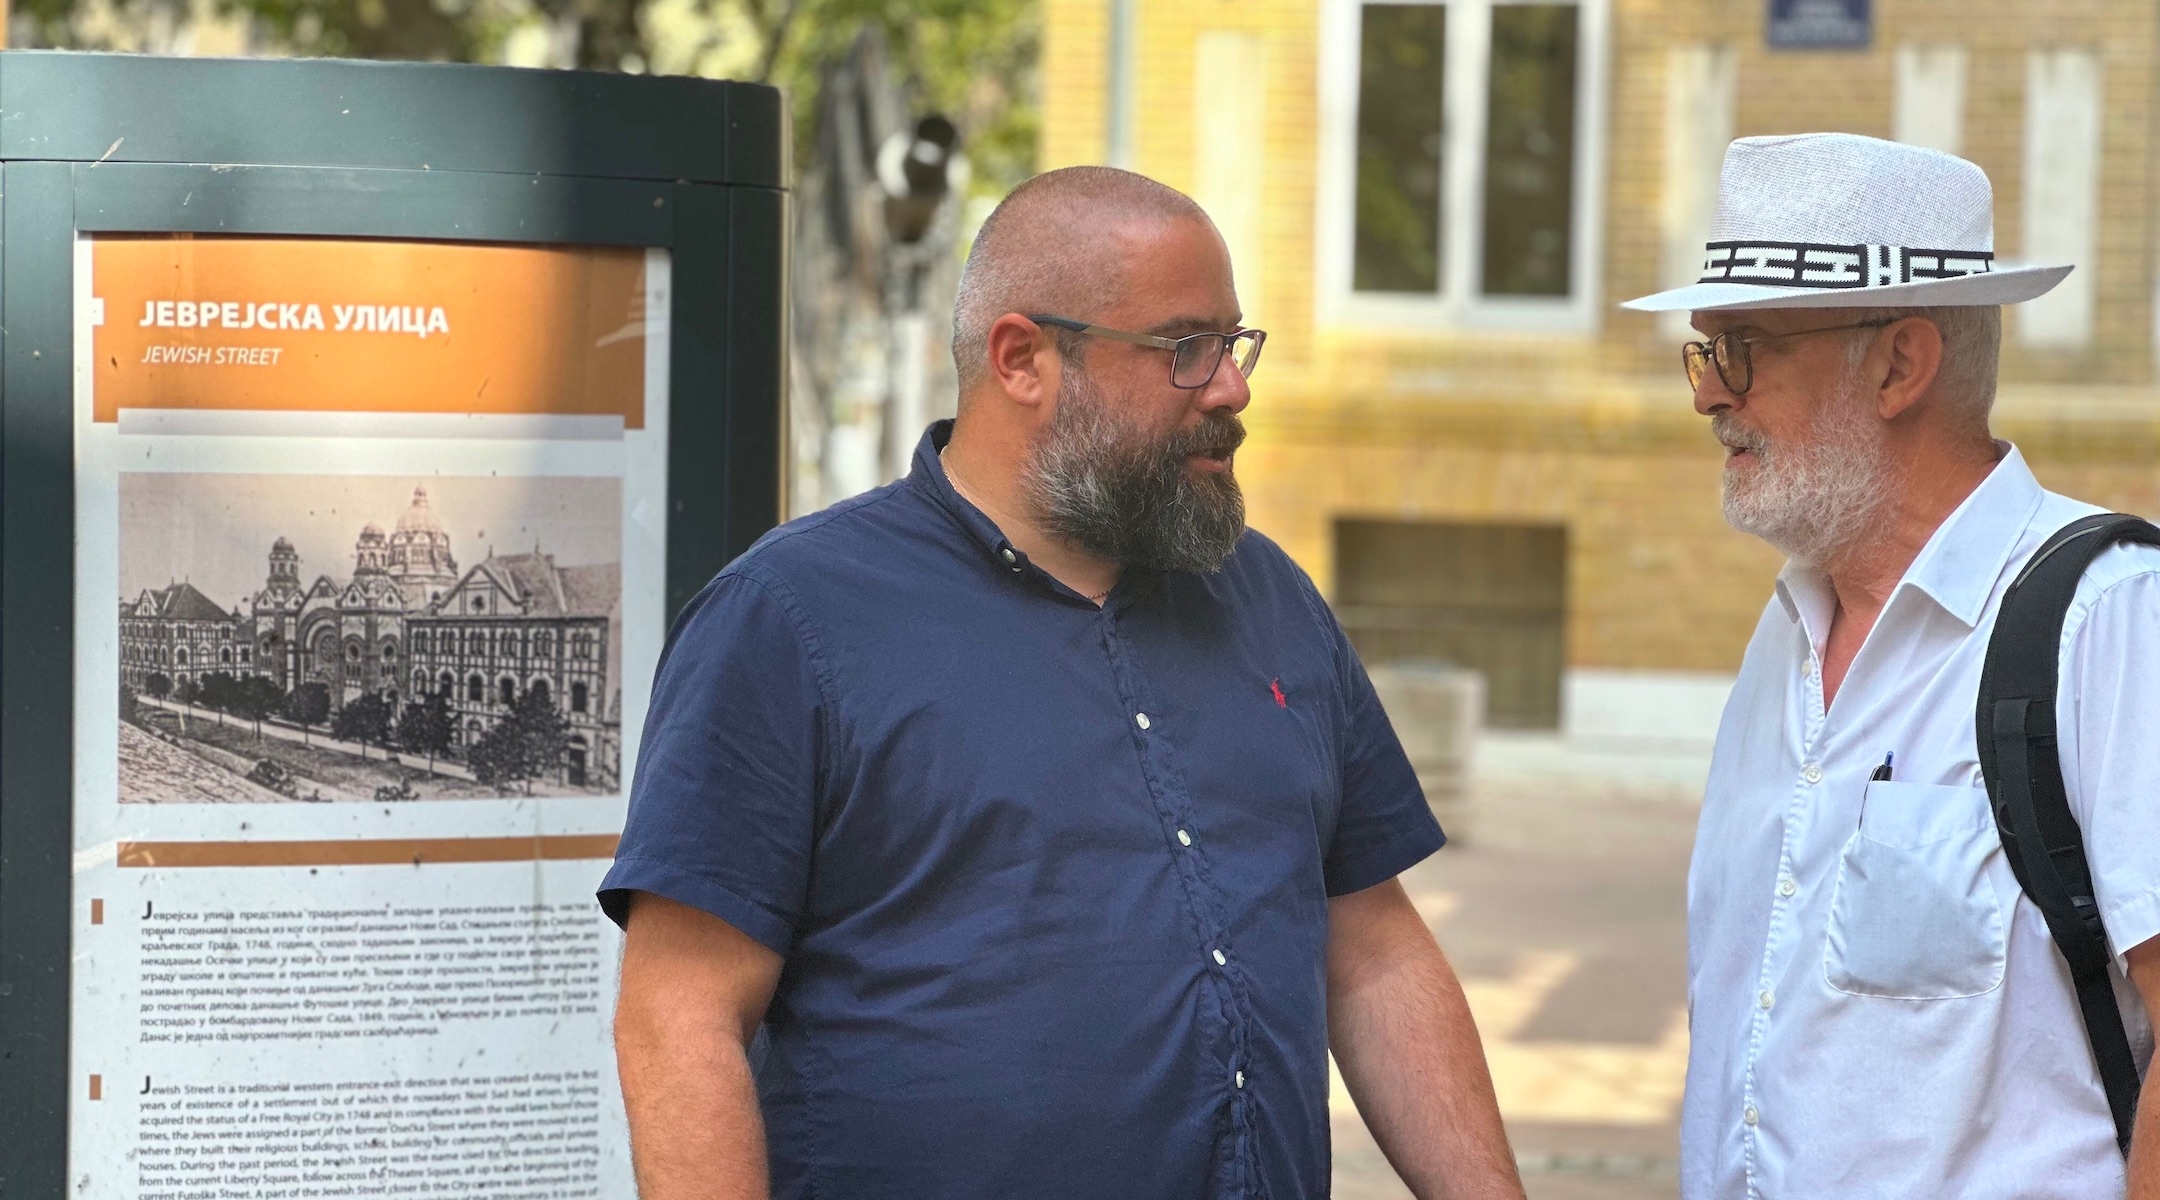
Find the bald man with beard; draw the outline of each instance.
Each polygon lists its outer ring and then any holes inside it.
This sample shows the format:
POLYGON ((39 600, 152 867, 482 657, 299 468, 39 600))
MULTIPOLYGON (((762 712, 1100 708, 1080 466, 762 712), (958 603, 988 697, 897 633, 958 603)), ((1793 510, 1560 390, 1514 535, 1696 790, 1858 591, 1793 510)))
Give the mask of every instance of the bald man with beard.
POLYGON ((643 1198, 1325 1197, 1329 1191, 1329 1049, 1386 1155, 1419 1197, 1521 1197, 1482 1052, 1458 980, 1395 877, 1444 841, 1349 642, 1305 574, 1245 522, 1233 465, 1264 334, 1243 327, 1225 243, 1189 198, 1138 175, 1092 166, 1046 173, 1015 190, 982 227, 964 271, 954 320, 959 416, 927 430, 908 478, 777 529, 723 571, 680 616, 659 670, 624 836, 600 900, 626 931, 616 1042, 643 1198))

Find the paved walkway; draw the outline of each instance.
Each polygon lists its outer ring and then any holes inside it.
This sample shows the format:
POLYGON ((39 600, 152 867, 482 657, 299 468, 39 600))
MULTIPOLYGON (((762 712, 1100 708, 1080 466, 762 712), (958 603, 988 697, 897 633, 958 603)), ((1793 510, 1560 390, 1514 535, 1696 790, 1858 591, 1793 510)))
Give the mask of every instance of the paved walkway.
MULTIPOLYGON (((332 750, 379 762, 395 757, 416 766, 426 766, 429 760, 424 757, 396 755, 379 747, 367 747, 359 743, 334 739, 326 731, 306 730, 272 718, 260 721, 260 732, 264 736, 318 748, 332 750)), ((161 708, 176 714, 185 713, 191 721, 218 722, 221 715, 217 711, 145 696, 138 696, 138 703, 161 708)), ((469 770, 449 760, 439 758, 432 761, 432 773, 471 781, 474 777, 469 770)), ((254 730, 254 723, 225 713, 224 723, 254 730)))
MULTIPOLYGON (((1404 876, 1404 882, 1461 974, 1483 1036, 1501 1105, 1531 1200, 1670 1200, 1676 1193, 1677 1114, 1686 1060, 1684 879, 1697 809, 1689 792, 1559 782, 1486 786, 1480 792, 1463 837, 1404 876)), ((1333 1096, 1337 1200, 1402 1200, 1410 1195, 1383 1159, 1339 1084, 1333 1096)))

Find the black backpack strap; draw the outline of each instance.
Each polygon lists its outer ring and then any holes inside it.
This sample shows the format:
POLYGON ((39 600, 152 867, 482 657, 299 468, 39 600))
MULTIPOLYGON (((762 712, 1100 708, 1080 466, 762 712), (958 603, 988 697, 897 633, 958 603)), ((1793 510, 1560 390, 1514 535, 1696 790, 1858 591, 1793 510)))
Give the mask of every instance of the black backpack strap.
POLYGON ((2040 911, 2071 973, 2099 1076, 2105 1090, 2123 1153, 2128 1154, 2140 1081, 2124 1030, 2109 969, 2111 958, 2079 826, 2068 804, 2057 748, 2056 721, 2060 639, 2068 608, 2086 568, 2103 551, 2123 541, 2160 546, 2160 529, 2132 515, 2102 514, 2076 520, 2057 532, 2037 551, 2005 595, 1985 660, 1976 715, 1979 757, 2006 857, 2023 890, 2040 911))

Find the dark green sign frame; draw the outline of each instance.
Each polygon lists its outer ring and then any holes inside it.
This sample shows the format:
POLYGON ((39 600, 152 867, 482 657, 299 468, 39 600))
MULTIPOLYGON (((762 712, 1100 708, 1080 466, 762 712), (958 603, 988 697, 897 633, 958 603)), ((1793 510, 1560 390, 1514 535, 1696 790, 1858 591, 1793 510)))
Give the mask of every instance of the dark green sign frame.
POLYGON ((740 83, 428 64, 166 59, 43 52, 0 53, 0 1132, 0 1198, 66 1195, 71 916, 74 587, 72 244, 78 232, 173 232, 666 247, 673 257, 666 588, 669 614, 778 519, 781 475, 786 127, 777 90, 740 83))

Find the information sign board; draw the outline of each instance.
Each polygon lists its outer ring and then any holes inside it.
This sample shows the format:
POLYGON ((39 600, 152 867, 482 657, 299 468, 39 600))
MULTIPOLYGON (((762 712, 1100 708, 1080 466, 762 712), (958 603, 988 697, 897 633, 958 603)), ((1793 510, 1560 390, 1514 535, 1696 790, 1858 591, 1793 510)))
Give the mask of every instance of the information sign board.
POLYGON ((1865 48, 1872 42, 1871 0, 1770 0, 1767 27, 1767 42, 1772 48, 1791 49, 1818 48, 1865 48))
POLYGON ((664 624, 668 258, 665 250, 275 238, 84 236, 77 241, 77 675, 75 742, 75 896, 91 923, 75 949, 72 1156, 84 1196, 445 1194, 626 1195, 631 1186, 607 1029, 615 946, 591 895, 611 855, 664 624))

